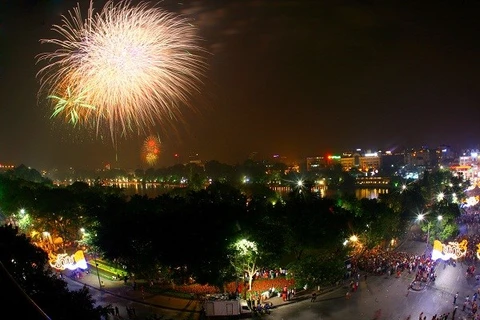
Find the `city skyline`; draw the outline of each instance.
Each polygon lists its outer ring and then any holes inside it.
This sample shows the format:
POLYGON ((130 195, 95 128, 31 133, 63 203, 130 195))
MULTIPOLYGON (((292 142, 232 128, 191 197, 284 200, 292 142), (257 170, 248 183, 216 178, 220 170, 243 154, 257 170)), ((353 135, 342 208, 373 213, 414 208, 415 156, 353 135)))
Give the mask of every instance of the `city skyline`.
MULTIPOLYGON (((57 166, 38 168, 30 167, 24 163, 0 163, 0 170, 6 171, 20 166, 21 165, 34 169, 45 172, 53 170, 90 170, 94 171, 103 170, 152 170, 163 169, 180 165, 187 165, 191 164, 203 166, 209 162, 216 162, 231 166, 241 166, 247 164, 251 161, 258 164, 270 165, 277 163, 281 163, 286 165, 290 168, 298 168, 302 167, 308 171, 311 164, 320 161, 324 161, 331 164, 331 161, 340 161, 340 159, 352 159, 359 156, 365 159, 374 158, 389 158, 393 155, 397 162, 399 156, 405 157, 405 164, 411 164, 413 167, 425 165, 428 167, 435 166, 441 161, 442 165, 461 166, 470 161, 478 161, 476 159, 480 153, 480 149, 476 148, 469 148, 458 150, 446 145, 441 145, 436 147, 423 146, 417 147, 408 147, 401 149, 390 150, 380 149, 368 149, 356 148, 347 150, 332 152, 312 154, 305 157, 292 159, 280 154, 263 154, 256 152, 252 152, 246 158, 233 163, 229 163, 206 157, 199 154, 182 155, 176 154, 173 155, 174 159, 172 163, 166 164, 149 163, 148 161, 138 166, 130 166, 122 167, 120 162, 110 162, 104 163, 97 167, 92 167, 84 165, 72 166, 57 166)), ((369 165, 377 166, 381 163, 373 164, 368 160, 369 165)), ((352 165, 348 161, 344 165, 352 165)))
MULTIPOLYGON (((157 167, 175 164, 175 153, 185 158, 197 152, 203 159, 235 164, 244 160, 253 152, 265 155, 279 154, 293 160, 360 147, 373 150, 448 145, 458 149, 477 148, 480 134, 479 82, 475 78, 480 70, 477 16, 480 12, 480 1, 425 2, 405 1, 343 1, 334 5, 327 1, 187 1, 183 3, 168 0, 157 3, 153 1, 156 6, 192 19, 205 48, 208 67, 200 91, 191 98, 192 108, 184 108, 180 119, 158 123, 151 133, 160 136, 161 150, 157 167)), ((4 43, 4 51, 0 56, 0 73, 2 102, 0 108, 0 164, 21 163, 34 168, 65 166, 98 168, 108 164, 118 163, 120 167, 143 167, 141 156, 146 133, 120 141, 114 147, 108 137, 96 137, 53 123, 43 101, 37 101, 38 81, 35 76, 39 69, 34 57, 43 51, 38 40, 51 36, 51 25, 61 23, 61 15, 76 6, 76 1, 32 0, 18 1, 8 0, 1 5, 0 34, 4 43)), ((93 1, 94 7, 101 8, 105 1, 93 1)), ((80 1, 81 8, 87 9, 89 1, 80 1)))

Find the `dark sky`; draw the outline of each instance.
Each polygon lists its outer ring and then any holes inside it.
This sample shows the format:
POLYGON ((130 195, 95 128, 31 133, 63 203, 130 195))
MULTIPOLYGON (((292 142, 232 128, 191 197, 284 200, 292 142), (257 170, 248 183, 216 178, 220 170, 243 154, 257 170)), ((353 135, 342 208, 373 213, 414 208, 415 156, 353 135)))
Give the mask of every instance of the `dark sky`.
MULTIPOLYGON (((208 65, 201 94, 191 97, 196 111, 185 108, 181 122, 159 125, 158 132, 162 141, 162 154, 157 166, 172 165, 175 152, 185 160, 189 154, 198 153, 203 160, 217 160, 228 163, 243 162, 253 151, 264 157, 279 154, 292 161, 311 156, 357 148, 374 150, 425 145, 432 147, 444 144, 457 148, 478 147, 480 128, 480 0, 453 1, 403 0, 395 1, 223 0, 174 1, 164 0, 156 6, 193 18, 208 54, 208 65)), ((62 14, 75 7, 77 0, 2 0, 0 6, 0 82, 0 164, 22 164, 39 169, 68 166, 96 168, 112 163, 124 168, 142 167, 140 149, 145 136, 134 136, 120 142, 116 149, 109 140, 104 141, 91 135, 80 135, 51 121, 50 114, 37 100, 38 82, 35 75, 39 68, 35 63, 35 56, 46 49, 39 44, 39 39, 55 36, 50 30, 52 24, 60 23, 62 14)), ((89 1, 80 0, 81 8, 87 8, 89 1)), ((96 1, 93 6, 102 8, 104 1, 96 1)))

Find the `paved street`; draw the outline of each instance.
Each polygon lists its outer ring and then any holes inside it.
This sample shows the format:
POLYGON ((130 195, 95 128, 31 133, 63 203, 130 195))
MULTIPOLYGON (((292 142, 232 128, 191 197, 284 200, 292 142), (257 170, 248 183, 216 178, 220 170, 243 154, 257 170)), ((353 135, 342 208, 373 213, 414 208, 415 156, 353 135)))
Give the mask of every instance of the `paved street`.
MULTIPOLYGON (((350 299, 346 299, 347 287, 340 287, 332 291, 320 295, 315 302, 311 302, 307 299, 300 299, 296 302, 284 305, 280 298, 272 298, 275 307, 270 315, 263 315, 262 318, 283 320, 296 319, 320 319, 324 320, 347 319, 382 319, 391 320, 411 318, 417 320, 421 311, 430 320, 434 314, 440 314, 453 311, 453 296, 458 290, 459 296, 457 303, 458 307, 455 319, 467 319, 470 310, 462 311, 464 298, 467 294, 471 297, 480 285, 474 277, 467 278, 465 275, 467 266, 461 263, 454 266, 441 262, 436 269, 437 273, 437 281, 430 283, 423 291, 407 290, 415 275, 404 272, 398 279, 394 276, 369 276, 367 281, 361 280, 358 291, 351 294, 350 299)), ((201 306, 198 301, 163 296, 144 294, 139 289, 135 290, 121 281, 111 281, 103 279, 105 287, 100 290, 97 276, 91 272, 78 282, 71 279, 67 279, 70 288, 75 290, 86 284, 99 304, 106 305, 118 306, 121 318, 127 319, 126 306, 135 307, 138 320, 153 314, 163 315, 165 319, 198 319, 201 306)), ((398 250, 416 254, 423 254, 426 248, 424 242, 414 241, 406 241, 398 250)))
MULTIPOLYGON (((405 272, 399 279, 394 276, 370 276, 366 282, 362 280, 358 292, 352 293, 351 298, 347 300, 345 296, 347 289, 343 288, 321 296, 313 303, 307 300, 280 308, 266 318, 287 320, 292 319, 320 319, 324 320, 345 319, 379 319, 394 320, 399 319, 406 320, 410 315, 412 320, 417 319, 422 311, 426 319, 430 320, 435 314, 439 315, 449 312, 454 312, 453 297, 458 290, 459 296, 457 302, 458 308, 455 319, 467 319, 470 310, 462 311, 464 298, 467 294, 471 297, 480 285, 474 278, 467 279, 465 275, 466 266, 462 264, 453 265, 447 265, 442 262, 437 269, 438 276, 435 282, 430 283, 423 291, 406 290, 413 278, 413 274, 409 275, 405 272)), ((425 242, 409 242, 399 250, 421 254, 425 249, 425 242)))

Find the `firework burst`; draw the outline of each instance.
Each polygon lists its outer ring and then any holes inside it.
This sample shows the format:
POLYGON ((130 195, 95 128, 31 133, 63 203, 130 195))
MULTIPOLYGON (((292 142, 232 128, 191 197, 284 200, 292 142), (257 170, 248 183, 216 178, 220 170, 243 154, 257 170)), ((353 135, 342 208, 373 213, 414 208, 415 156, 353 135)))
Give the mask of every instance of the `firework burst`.
POLYGON ((160 153, 161 149, 160 148, 161 143, 159 138, 157 136, 151 135, 145 139, 145 140, 143 144, 142 151, 143 157, 147 164, 152 165, 154 165, 158 160, 160 153))
POLYGON ((125 136, 134 131, 145 132, 159 122, 178 118, 181 114, 180 106, 188 104, 191 92, 198 91, 205 65, 195 28, 184 18, 143 3, 134 6, 128 1, 120 1, 117 5, 110 1, 106 3, 100 12, 94 13, 92 1, 84 20, 79 5, 62 18, 62 24, 53 26, 52 30, 59 35, 59 39, 41 39, 41 43, 56 46, 55 50, 37 55, 37 63, 46 62, 46 66, 42 67, 37 74, 40 82, 39 98, 45 95, 53 102, 52 117, 62 118, 75 125, 79 123, 96 129, 97 135, 100 128, 109 130, 113 141, 118 133, 125 136))
POLYGON ((83 95, 81 94, 77 96, 73 95, 71 89, 67 88, 64 95, 62 96, 49 95, 47 98, 55 101, 54 106, 53 112, 51 116, 53 118, 60 114, 64 115, 66 121, 76 126, 78 122, 88 118, 88 113, 95 111, 95 107, 83 102, 83 95))

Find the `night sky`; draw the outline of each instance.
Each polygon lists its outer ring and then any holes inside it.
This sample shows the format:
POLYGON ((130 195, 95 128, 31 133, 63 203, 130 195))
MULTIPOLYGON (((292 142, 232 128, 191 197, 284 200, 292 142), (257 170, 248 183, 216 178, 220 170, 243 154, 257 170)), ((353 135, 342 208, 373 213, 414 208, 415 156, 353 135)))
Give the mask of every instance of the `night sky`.
MULTIPOLYGON (((191 102, 195 109, 185 108, 178 122, 161 123, 154 130, 162 139, 162 153, 157 168, 173 164, 175 152, 185 161, 190 154, 198 153, 202 160, 215 160, 232 164, 243 161, 254 151, 263 159, 279 153, 289 162, 327 153, 361 148, 367 150, 382 150, 425 145, 432 147, 444 144, 457 148, 478 148, 480 140, 480 1, 471 0, 431 1, 389 1, 227 0, 175 1, 165 0, 157 4, 160 8, 188 16, 198 29, 208 64, 201 93, 192 95, 191 102)), ((76 0, 2 0, 0 6, 0 94, 0 164, 24 164, 40 170, 66 166, 98 168, 108 163, 124 168, 147 167, 142 161, 140 149, 145 135, 131 136, 114 147, 110 140, 86 134, 52 121, 44 101, 37 102, 38 81, 35 76, 39 68, 34 57, 47 49, 38 40, 57 36, 50 29, 52 25, 61 23, 61 15, 76 6, 76 0)), ((95 1, 93 6, 102 8, 105 1, 95 1)), ((89 1, 80 0, 81 7, 87 9, 89 1)))

